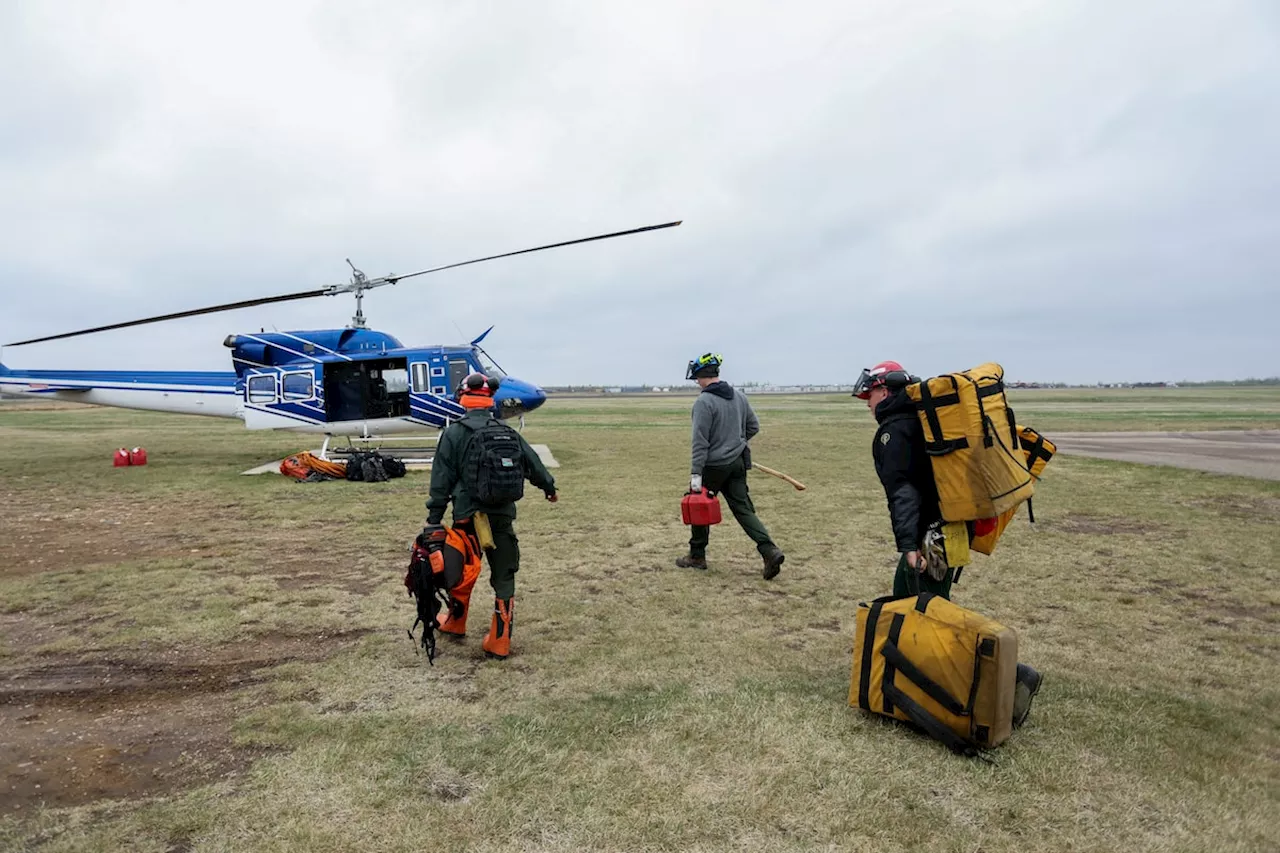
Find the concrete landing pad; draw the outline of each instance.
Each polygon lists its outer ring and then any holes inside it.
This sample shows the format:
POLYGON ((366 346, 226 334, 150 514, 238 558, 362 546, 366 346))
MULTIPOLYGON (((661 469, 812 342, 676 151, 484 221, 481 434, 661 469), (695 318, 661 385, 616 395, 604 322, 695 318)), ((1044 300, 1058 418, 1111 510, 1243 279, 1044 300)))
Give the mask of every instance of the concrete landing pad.
MULTIPOLYGON (((560 464, 553 456, 548 446, 544 444, 531 444, 532 449, 536 452, 543 463, 548 468, 559 468, 560 464)), ((270 473, 280 474, 280 465, 284 459, 280 459, 242 472, 243 475, 254 475, 270 473)), ((430 462, 414 462, 405 464, 408 470, 430 470, 430 462)), ((314 455, 319 455, 319 448, 309 451, 314 455)))
POLYGON ((1245 431, 1173 432, 1114 432, 1049 434, 1061 453, 1155 465, 1162 465, 1265 479, 1280 480, 1280 430, 1251 430, 1245 431))

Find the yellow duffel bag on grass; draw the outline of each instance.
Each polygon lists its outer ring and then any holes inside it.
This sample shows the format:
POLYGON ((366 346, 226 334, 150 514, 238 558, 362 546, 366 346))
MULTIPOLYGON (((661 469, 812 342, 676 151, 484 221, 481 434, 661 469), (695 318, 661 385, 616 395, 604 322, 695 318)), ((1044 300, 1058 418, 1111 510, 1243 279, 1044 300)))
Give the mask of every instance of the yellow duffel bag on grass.
POLYGON ((1017 662, 1017 636, 1013 630, 929 592, 902 598, 884 598, 858 605, 849 705, 913 723, 957 753, 971 755, 1004 742, 1011 733, 1017 662))

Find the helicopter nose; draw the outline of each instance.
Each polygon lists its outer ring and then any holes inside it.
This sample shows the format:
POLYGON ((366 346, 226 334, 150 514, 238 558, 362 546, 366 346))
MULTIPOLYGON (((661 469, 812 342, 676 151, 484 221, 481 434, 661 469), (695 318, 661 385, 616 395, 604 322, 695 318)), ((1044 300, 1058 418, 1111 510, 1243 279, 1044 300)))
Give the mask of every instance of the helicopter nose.
POLYGON ((494 396, 496 408, 500 417, 509 417, 533 411, 545 402, 546 394, 542 389, 528 382, 508 376, 503 379, 494 396))

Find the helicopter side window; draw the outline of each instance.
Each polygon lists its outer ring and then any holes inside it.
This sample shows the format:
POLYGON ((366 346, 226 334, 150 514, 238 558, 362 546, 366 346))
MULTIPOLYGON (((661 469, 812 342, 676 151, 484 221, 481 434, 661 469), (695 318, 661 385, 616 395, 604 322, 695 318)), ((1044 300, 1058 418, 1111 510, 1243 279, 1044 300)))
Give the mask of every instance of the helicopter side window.
POLYGON ((255 375, 249 377, 247 389, 249 403, 262 404, 276 402, 276 378, 272 375, 255 375))
POLYGON ((412 385, 413 393, 428 393, 430 389, 430 381, 429 377, 430 369, 429 364, 424 362, 421 362, 412 364, 412 376, 413 380, 412 385))
POLYGON ((310 372, 292 372, 282 375, 283 400, 307 400, 314 397, 314 375, 310 372))

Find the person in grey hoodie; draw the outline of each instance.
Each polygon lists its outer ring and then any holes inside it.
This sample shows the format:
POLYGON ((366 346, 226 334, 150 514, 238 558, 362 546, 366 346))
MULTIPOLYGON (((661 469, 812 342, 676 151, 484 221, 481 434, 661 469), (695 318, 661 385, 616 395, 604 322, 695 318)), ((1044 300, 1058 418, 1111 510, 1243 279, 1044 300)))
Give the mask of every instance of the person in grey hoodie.
MULTIPOLYGON (((756 544, 763 561, 762 575, 767 580, 776 577, 784 560, 784 553, 772 540, 766 528, 756 515, 747 484, 747 471, 751 466, 748 441, 760 431, 759 422, 745 395, 718 378, 723 359, 719 354, 707 353, 689 362, 685 378, 696 380, 702 390, 692 410, 692 440, 690 493, 697 493, 704 487, 711 492, 723 494, 732 513, 747 534, 756 544)), ((706 554, 710 530, 709 526, 692 526, 689 553, 676 560, 676 565, 683 568, 707 569, 706 554)))

